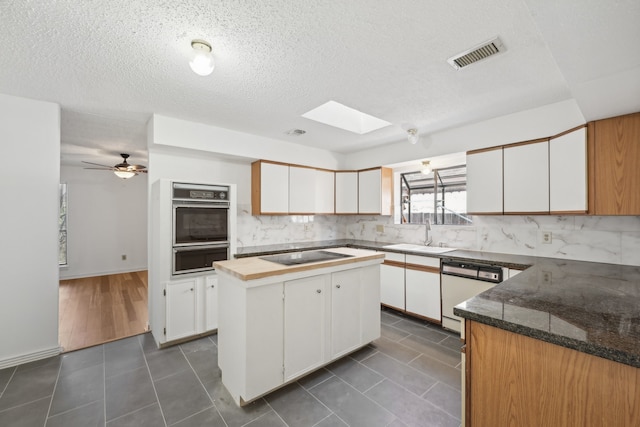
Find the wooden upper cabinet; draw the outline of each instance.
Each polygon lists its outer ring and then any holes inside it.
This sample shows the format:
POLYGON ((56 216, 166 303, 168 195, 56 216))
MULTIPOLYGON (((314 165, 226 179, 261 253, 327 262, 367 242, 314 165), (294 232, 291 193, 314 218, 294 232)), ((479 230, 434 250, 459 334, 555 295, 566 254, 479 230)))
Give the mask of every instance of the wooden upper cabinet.
POLYGON ((358 213, 363 214, 392 215, 393 209, 392 176, 392 170, 388 168, 376 168, 358 172, 358 213))
POLYGON ((596 121, 589 124, 590 138, 590 171, 594 176, 590 179, 593 213, 597 215, 640 215, 640 113, 633 114, 596 121))
POLYGON ((467 211, 471 214, 492 214, 494 215, 503 213, 503 153, 502 146, 488 149, 469 151, 466 156, 467 168, 467 211))
POLYGON ((549 142, 550 203, 550 213, 560 214, 584 213, 588 210, 587 198, 587 135, 585 125, 551 138, 549 142))
POLYGON ((503 150, 504 160, 504 213, 521 214, 537 213, 544 214, 549 212, 549 139, 543 139, 505 146, 503 150))

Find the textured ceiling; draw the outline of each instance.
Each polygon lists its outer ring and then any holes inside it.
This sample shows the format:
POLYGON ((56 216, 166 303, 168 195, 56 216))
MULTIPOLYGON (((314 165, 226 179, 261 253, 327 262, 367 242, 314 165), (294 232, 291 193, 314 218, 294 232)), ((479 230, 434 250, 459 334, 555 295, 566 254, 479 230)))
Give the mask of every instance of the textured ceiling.
POLYGON ((302 0, 239 1, 182 0, 160 1, 128 0, 25 0, 0 3, 0 93, 56 102, 62 106, 62 161, 96 160, 97 156, 114 155, 115 165, 118 153, 127 150, 136 164, 146 155, 145 124, 153 112, 343 153, 348 153, 403 140, 409 123, 425 134, 575 97, 588 120, 640 109, 640 3, 636 0, 607 1, 593 0, 498 0, 472 1, 398 0, 391 2, 372 0, 302 0), (300 115, 331 99, 390 122, 394 125, 362 136, 303 119, 300 115), (498 34, 508 49, 505 53, 456 72, 445 60, 498 34), (196 76, 187 64, 193 38, 211 42, 217 67, 209 77, 196 76), (305 129, 308 133, 298 138, 284 135, 291 128, 305 129))

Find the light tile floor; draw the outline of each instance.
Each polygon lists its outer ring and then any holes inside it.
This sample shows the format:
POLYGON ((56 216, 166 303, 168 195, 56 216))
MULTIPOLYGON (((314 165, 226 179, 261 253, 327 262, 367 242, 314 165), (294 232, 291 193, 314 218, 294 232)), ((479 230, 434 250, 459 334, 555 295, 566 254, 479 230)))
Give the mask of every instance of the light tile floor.
POLYGON ((221 383, 217 359, 217 340, 215 335, 158 351, 149 333, 0 371, 0 426, 7 427, 177 426, 250 427, 409 426, 459 426, 461 407, 459 337, 433 325, 406 317, 392 311, 382 310, 382 337, 374 343, 242 408, 236 406, 221 383))

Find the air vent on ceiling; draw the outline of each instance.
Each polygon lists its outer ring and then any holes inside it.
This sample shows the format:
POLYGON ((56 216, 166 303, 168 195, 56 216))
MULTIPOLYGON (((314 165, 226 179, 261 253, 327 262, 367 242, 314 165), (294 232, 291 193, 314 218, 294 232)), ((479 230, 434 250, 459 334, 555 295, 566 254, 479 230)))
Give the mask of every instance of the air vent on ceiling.
POLYGON ((476 62, 480 61, 497 54, 505 51, 506 50, 500 39, 496 37, 496 38, 481 44, 453 57, 452 57, 447 60, 450 65, 456 69, 460 69, 468 66, 476 62))

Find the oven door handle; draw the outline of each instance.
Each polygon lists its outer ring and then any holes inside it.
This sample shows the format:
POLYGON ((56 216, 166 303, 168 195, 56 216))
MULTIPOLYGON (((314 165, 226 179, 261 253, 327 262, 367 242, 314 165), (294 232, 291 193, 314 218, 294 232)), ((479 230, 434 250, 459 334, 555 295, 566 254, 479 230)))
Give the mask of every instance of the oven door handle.
POLYGON ((174 253, 191 251, 211 249, 222 248, 229 248, 229 246, 228 242, 224 242, 224 243, 217 244, 203 245, 194 245, 178 247, 174 247, 173 250, 174 253))
POLYGON ((173 205, 173 209, 180 208, 200 208, 223 209, 230 209, 230 202, 226 201, 201 201, 203 202, 194 201, 186 203, 178 203, 174 200, 173 205))

